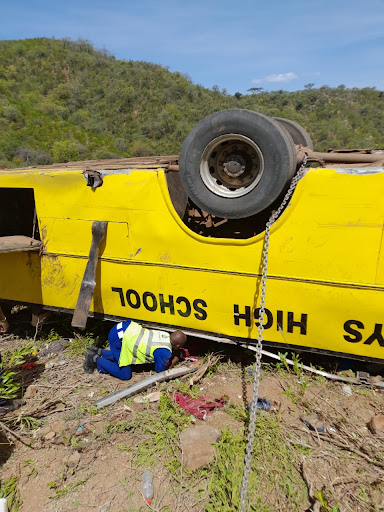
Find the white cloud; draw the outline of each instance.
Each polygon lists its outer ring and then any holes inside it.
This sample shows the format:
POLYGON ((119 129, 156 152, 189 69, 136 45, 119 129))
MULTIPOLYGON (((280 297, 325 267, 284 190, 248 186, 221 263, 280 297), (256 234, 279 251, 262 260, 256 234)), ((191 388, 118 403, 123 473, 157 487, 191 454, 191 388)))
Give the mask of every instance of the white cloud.
POLYGON ((263 78, 258 79, 254 79, 253 78, 252 83, 257 83, 255 84, 266 82, 288 82, 298 78, 298 77, 299 76, 292 72, 287 72, 289 73, 284 73, 272 74, 268 75, 263 78))

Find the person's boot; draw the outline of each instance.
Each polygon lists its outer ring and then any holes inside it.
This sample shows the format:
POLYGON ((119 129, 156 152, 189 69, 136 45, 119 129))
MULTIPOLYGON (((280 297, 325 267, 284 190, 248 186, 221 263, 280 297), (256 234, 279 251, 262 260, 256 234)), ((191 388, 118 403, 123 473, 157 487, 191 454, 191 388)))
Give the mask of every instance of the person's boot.
POLYGON ((102 349, 95 346, 90 346, 88 350, 88 351, 93 352, 93 353, 98 355, 99 356, 103 355, 102 354, 102 349))
POLYGON ((91 350, 89 350, 86 355, 85 358, 83 366, 84 371, 91 374, 95 369, 97 364, 97 360, 99 356, 98 354, 91 350))

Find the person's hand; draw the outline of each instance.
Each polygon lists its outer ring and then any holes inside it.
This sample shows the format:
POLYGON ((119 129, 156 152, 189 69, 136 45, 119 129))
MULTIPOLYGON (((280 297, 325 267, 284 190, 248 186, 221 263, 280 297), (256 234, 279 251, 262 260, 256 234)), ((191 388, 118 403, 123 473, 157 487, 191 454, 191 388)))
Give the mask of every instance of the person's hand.
POLYGON ((4 334, 8 331, 9 325, 7 320, 6 319, 2 321, 0 321, 0 334, 4 334))
POLYGON ((180 361, 180 357, 179 356, 175 356, 170 360, 169 360, 167 364, 168 364, 167 368, 168 370, 172 368, 180 361))

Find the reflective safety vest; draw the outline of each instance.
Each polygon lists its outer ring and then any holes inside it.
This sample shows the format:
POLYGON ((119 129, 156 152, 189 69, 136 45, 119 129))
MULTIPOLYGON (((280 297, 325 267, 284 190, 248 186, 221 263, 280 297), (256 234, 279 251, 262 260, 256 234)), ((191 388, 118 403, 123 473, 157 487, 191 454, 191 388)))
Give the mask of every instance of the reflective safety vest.
POLYGON ((122 343, 122 347, 119 362, 120 367, 129 365, 151 363, 154 361, 153 353, 158 348, 165 348, 172 352, 172 346, 170 342, 170 337, 169 333, 163 331, 146 329, 132 320, 128 327, 123 334, 122 343))

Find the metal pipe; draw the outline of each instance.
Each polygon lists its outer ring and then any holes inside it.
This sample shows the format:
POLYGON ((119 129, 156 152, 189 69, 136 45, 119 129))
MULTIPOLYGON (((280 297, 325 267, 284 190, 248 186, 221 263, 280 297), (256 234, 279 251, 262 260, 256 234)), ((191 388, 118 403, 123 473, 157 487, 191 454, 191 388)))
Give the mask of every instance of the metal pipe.
POLYGON ((157 382, 161 382, 183 376, 197 370, 199 366, 185 366, 183 367, 170 369, 150 376, 137 383, 131 385, 96 401, 94 404, 99 409, 108 405, 110 405, 123 398, 128 397, 141 391, 142 390, 147 388, 157 382))
POLYGON ((340 152, 318 152, 311 150, 308 148, 298 147, 298 159, 305 152, 309 160, 313 159, 333 163, 373 163, 380 162, 384 163, 384 153, 371 153, 367 154, 355 152, 350 152, 346 153, 340 152))

